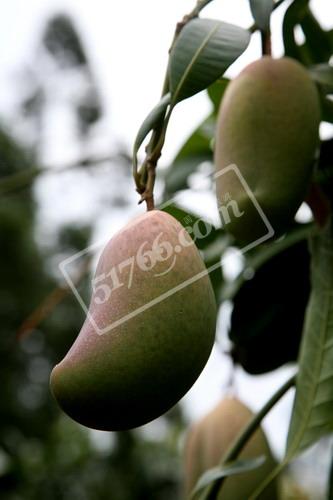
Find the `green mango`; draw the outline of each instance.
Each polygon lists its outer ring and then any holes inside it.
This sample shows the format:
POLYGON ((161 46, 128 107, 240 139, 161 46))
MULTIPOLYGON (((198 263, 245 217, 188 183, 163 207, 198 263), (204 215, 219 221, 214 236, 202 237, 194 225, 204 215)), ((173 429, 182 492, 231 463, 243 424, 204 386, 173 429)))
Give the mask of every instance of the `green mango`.
MULTIPOLYGON (((224 399, 210 412, 201 420, 193 425, 187 436, 184 452, 184 486, 186 498, 190 497, 191 492, 201 475, 209 469, 219 465, 223 457, 239 433, 248 423, 253 416, 252 412, 240 401, 232 396, 224 399)), ((270 448, 263 430, 260 427, 250 439, 239 456, 240 459, 256 458, 262 455, 266 457, 266 461, 256 469, 227 478, 222 485, 217 497, 218 500, 246 500, 269 474, 277 464, 271 453, 270 448)), ((277 480, 274 480, 258 498, 262 500, 278 500, 277 480)))
POLYGON ((94 291, 86 320, 76 340, 66 356, 53 370, 51 376, 51 389, 61 408, 76 421, 91 428, 114 431, 134 428, 150 421, 166 412, 189 390, 206 364, 214 342, 216 319, 216 305, 213 290, 203 261, 193 241, 177 220, 165 212, 154 210, 135 218, 109 241, 99 260, 93 284, 94 291))
POLYGON ((219 109, 216 137, 215 162, 217 176, 216 183, 216 191, 222 222, 227 230, 241 243, 252 242, 269 233, 268 229, 242 182, 233 170, 222 172, 225 167, 235 165, 255 197, 277 236, 285 232, 293 221, 295 213, 307 194, 311 178, 316 150, 319 143, 318 134, 320 119, 320 104, 317 90, 306 70, 301 64, 290 58, 275 59, 266 56, 246 67, 228 86, 219 109))

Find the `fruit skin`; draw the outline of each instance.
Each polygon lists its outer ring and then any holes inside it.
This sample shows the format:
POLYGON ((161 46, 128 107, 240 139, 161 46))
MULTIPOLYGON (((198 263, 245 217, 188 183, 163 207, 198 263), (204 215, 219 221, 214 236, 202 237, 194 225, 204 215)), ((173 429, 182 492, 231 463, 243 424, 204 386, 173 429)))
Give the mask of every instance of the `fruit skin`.
MULTIPOLYGON (((288 58, 276 59, 267 56, 247 66, 228 86, 219 109, 216 137, 215 164, 217 172, 232 164, 236 165, 262 208, 277 235, 283 233, 292 221, 297 210, 307 193, 312 172, 313 161, 318 143, 318 129, 320 121, 320 104, 317 90, 303 66, 295 60, 288 58)), ((267 233, 257 211, 234 173, 218 176, 216 189, 219 207, 225 203, 225 198, 237 201, 240 212, 244 212, 243 216, 234 218, 224 226, 239 242, 246 243, 251 242, 267 233)))
MULTIPOLYGON (((197 280, 102 335, 98 335, 87 317, 78 337, 66 356, 53 370, 51 376, 51 388, 59 404, 67 414, 80 423, 92 428, 104 430, 123 430, 143 425, 164 413, 178 401, 191 387, 206 363, 214 342, 216 318, 216 304, 209 276, 205 275, 197 280)), ((109 326, 113 322, 121 318, 200 272, 205 272, 205 266, 195 245, 187 234, 187 246, 183 246, 180 252, 173 251, 172 257, 164 262, 159 262, 149 271, 143 271, 135 264, 131 289, 127 288, 129 267, 118 274, 126 284, 112 292, 110 299, 102 305, 96 305, 94 293, 90 306, 90 313, 100 328, 109 326), (166 272, 174 258, 174 268, 166 272), (157 277, 158 273, 166 273, 157 277)), ((129 258, 136 255, 140 246, 145 243, 144 251, 151 250, 155 239, 162 232, 160 242, 165 241, 171 243, 173 250, 179 243, 179 234, 185 235, 183 227, 169 214, 155 210, 134 219, 110 240, 103 252, 98 264, 95 277, 107 273, 115 266, 129 258)))
MULTIPOLYGON (((232 396, 224 399, 207 415, 190 429, 185 446, 184 463, 185 485, 186 498, 190 498, 190 493, 200 477, 206 470, 219 465, 223 456, 239 433, 249 421, 254 414, 240 401, 232 396)), ((240 459, 254 458, 264 455, 267 459, 260 467, 251 471, 227 478, 222 485, 217 498, 219 500, 246 500, 254 491, 276 465, 275 461, 272 455, 266 437, 260 427, 247 443, 239 457, 240 459)), ((259 500, 277 500, 278 496, 276 480, 260 495, 259 500)))

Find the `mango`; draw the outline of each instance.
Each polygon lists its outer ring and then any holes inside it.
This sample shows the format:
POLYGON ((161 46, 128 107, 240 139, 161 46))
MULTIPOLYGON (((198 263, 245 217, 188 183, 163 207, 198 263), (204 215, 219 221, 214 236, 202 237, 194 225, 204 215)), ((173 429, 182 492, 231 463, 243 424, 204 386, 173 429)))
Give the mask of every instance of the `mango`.
POLYGON ((288 58, 275 59, 267 56, 247 66, 228 86, 219 108, 216 136, 215 163, 217 176, 216 191, 221 217, 227 231, 243 244, 250 243, 269 233, 269 229, 244 185, 234 171, 222 171, 225 167, 236 165, 240 174, 247 184, 272 227, 276 236, 283 234, 293 221, 296 212, 308 192, 318 140, 318 129, 320 121, 320 106, 318 92, 304 67, 295 60, 288 58))
MULTIPOLYGON (((187 436, 184 452, 184 487, 187 499, 199 478, 206 470, 218 466, 228 449, 240 432, 253 416, 252 412, 239 400, 234 397, 229 397, 220 401, 217 406, 202 419, 193 425, 187 436)), ((276 465, 263 430, 260 427, 250 439, 239 456, 240 459, 255 458, 264 455, 267 459, 262 465, 251 471, 226 478, 219 491, 217 500, 246 500, 273 469, 276 465)), ((273 481, 260 496, 258 500, 278 500, 277 480, 273 481)))
POLYGON ((93 284, 94 290, 89 308, 89 313, 77 338, 64 359, 54 367, 51 376, 51 389, 61 408, 72 418, 83 425, 96 429, 113 431, 124 430, 141 426, 166 412, 189 390, 206 364, 214 342, 216 319, 216 305, 212 286, 203 261, 192 239, 177 220, 165 212, 153 210, 134 219, 110 240, 103 251, 98 263, 93 284))

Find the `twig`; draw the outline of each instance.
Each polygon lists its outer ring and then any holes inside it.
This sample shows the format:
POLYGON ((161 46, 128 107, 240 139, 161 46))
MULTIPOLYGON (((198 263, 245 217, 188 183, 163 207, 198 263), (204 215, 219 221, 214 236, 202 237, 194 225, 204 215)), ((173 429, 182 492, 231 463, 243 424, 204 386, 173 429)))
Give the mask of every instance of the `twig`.
MULTIPOLYGON (((165 140, 166 131, 171 112, 169 111, 164 117, 163 125, 154 130, 150 140, 146 148, 146 157, 138 171, 134 168, 133 176, 137 192, 142 195, 139 203, 146 202, 148 211, 154 209, 154 195, 153 195, 156 173, 155 173, 158 161, 162 153, 162 150, 165 140)), ((186 24, 198 16, 203 9, 205 7, 214 0, 197 0, 196 6, 194 8, 191 12, 185 15, 181 21, 177 23, 169 52, 170 53, 180 33, 186 24)), ((162 97, 168 93, 169 89, 169 80, 168 69, 165 75, 161 96, 162 97)))
MULTIPOLYGON (((53 289, 21 324, 16 334, 17 341, 28 335, 40 325, 46 318, 69 294, 72 290, 70 286, 66 285, 59 285, 53 289)), ((78 275, 74 281, 75 286, 77 286, 89 270, 91 262, 91 258, 87 258, 84 262, 78 275)))
POLYGON ((261 42, 262 50, 262 54, 266 56, 271 56, 272 52, 271 39, 271 34, 270 30, 266 31, 262 31, 260 32, 261 36, 261 42))

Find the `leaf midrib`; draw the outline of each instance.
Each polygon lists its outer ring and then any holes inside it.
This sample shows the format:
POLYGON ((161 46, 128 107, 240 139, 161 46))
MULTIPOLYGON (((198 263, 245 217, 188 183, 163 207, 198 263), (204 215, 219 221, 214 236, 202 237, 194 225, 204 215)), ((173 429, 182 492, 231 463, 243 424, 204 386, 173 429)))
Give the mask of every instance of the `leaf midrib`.
POLYGON ((213 36, 220 26, 220 22, 217 22, 215 26, 211 29, 198 48, 195 52, 193 57, 185 71, 182 77, 175 90, 172 100, 172 105, 175 105, 177 101, 177 98, 186 79, 188 75, 192 69, 195 63, 206 46, 211 37, 213 36))
POLYGON ((307 398, 307 406, 306 417, 302 419, 303 425, 300 426, 300 429, 296 436, 292 442, 284 460, 286 462, 290 460, 294 455, 297 451, 300 444, 304 436, 310 420, 312 411, 313 403, 315 400, 318 389, 321 383, 319 377, 321 370, 325 349, 325 341, 327 337, 327 333, 328 329, 326 327, 330 309, 330 304, 331 294, 326 291, 325 294, 325 303, 326 301, 324 312, 325 316, 321 322, 321 331, 319 336, 321 347, 318 357, 316 361, 316 376, 312 377, 311 385, 313 386, 311 391, 312 393, 312 398, 307 398))

